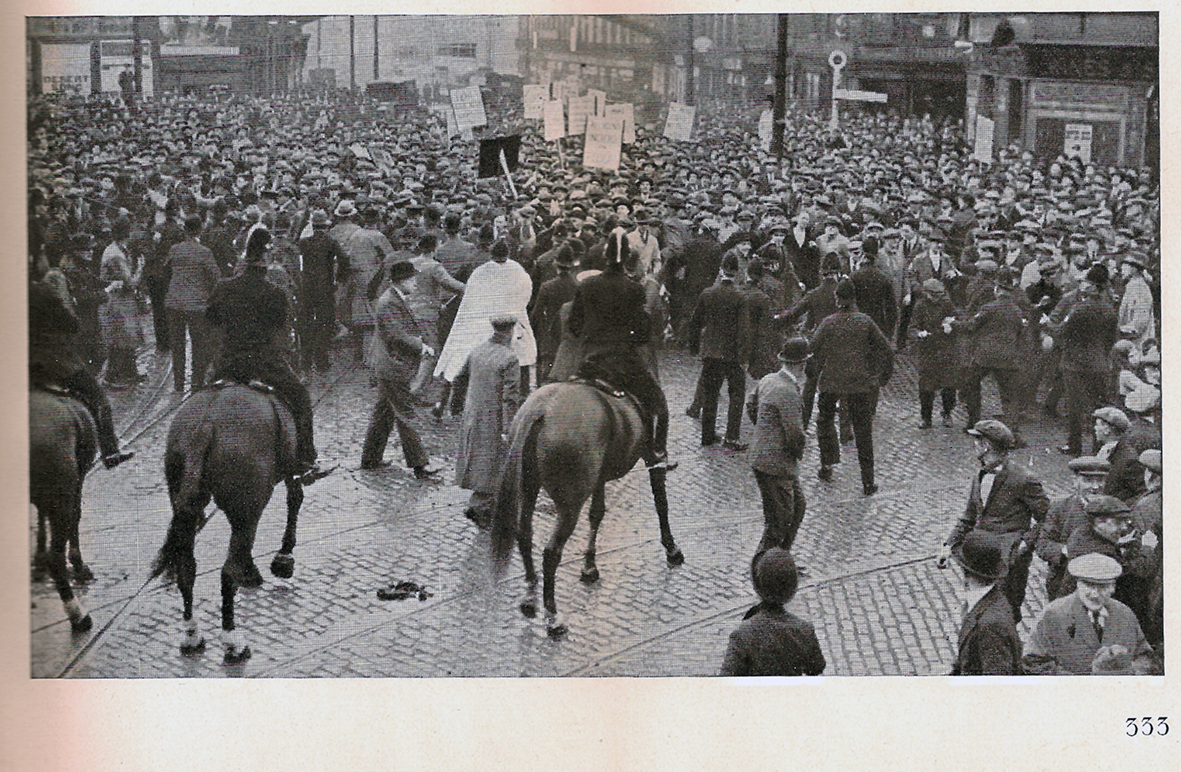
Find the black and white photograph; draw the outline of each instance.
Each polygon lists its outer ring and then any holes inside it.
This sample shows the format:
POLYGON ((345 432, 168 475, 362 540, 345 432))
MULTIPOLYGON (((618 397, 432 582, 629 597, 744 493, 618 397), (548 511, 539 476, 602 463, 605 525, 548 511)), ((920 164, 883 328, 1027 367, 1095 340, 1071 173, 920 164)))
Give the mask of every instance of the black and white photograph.
MULTIPOLYGON (((1157 10, 1037 10, 1012 11, 555 13, 408 15, 404 6, 369 14, 203 15, 24 15, 28 466, 27 523, 13 576, 28 584, 26 677, 32 681, 407 679, 771 679, 784 687, 877 676, 894 683, 1057 684, 1115 675, 1159 685, 1165 672, 1162 234, 1161 15, 1157 10)), ((1142 705, 1110 735, 1169 743, 1167 705, 1142 705)))

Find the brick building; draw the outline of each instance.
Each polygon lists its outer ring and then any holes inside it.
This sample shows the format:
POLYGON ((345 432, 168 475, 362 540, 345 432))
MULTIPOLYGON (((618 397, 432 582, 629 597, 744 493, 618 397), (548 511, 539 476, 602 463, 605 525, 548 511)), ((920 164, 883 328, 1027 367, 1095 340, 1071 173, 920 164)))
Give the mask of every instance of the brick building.
POLYGON ((970 38, 975 47, 967 73, 967 109, 969 136, 973 138, 981 117, 991 121, 994 147, 1015 142, 1045 159, 1071 151, 1098 165, 1157 166, 1159 145, 1159 17, 1155 12, 1121 13, 1037 13, 1017 15, 971 14, 970 38))

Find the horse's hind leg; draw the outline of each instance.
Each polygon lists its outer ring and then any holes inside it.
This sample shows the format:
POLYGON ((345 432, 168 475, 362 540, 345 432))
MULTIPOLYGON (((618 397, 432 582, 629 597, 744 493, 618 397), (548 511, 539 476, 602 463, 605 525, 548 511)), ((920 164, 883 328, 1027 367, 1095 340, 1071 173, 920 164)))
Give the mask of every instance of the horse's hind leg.
POLYGON ((76 498, 76 507, 71 519, 70 530, 68 541, 68 555, 74 581, 81 583, 92 581, 95 577, 93 571, 86 565, 80 549, 79 532, 81 513, 81 486, 79 486, 76 498))
POLYGON ((296 533, 299 511, 304 499, 303 485, 298 481, 290 478, 286 481, 287 495, 287 521, 280 549, 272 561, 270 568, 272 574, 276 577, 285 579, 293 576, 294 563, 293 552, 296 542, 296 533))
POLYGON ((658 517, 661 534, 661 542, 666 551, 666 560, 670 566, 678 566, 684 563, 684 555, 676 544, 670 528, 668 514, 668 503, 666 487, 666 469, 649 469, 650 484, 658 517))
POLYGON ((194 656, 203 652, 205 648, 205 638, 199 634, 198 627, 193 615, 193 592, 196 574, 196 561, 191 550, 177 560, 176 581, 182 597, 183 611, 182 636, 180 646, 180 653, 185 656, 194 656))
POLYGON ((37 507, 36 543, 34 556, 32 577, 34 581, 40 581, 49 575, 51 561, 47 546, 48 519, 42 507, 37 507))
POLYGON ((223 665, 238 665, 249 659, 252 653, 249 646, 244 644, 241 634, 235 629, 234 614, 234 597, 237 588, 235 580, 227 567, 223 567, 221 574, 222 620, 223 639, 225 651, 223 665))
POLYGON ((519 504, 518 545, 525 571, 526 592, 519 605, 521 613, 527 618, 533 619, 537 613, 537 577, 533 555, 533 532, 532 528, 533 516, 539 491, 538 483, 526 479, 519 504))
POLYGON ((546 611, 547 632, 550 637, 556 639, 566 635, 567 628, 558 615, 555 597, 555 588, 556 570, 561 560, 563 548, 573 532, 577 522, 578 510, 559 506, 557 525, 543 553, 543 600, 546 611))
POLYGON ((598 581, 600 577, 595 560, 596 556, 596 549, 597 533, 605 514, 605 495, 604 486, 601 482, 593 492, 588 516, 590 532, 584 560, 584 566, 581 573, 581 580, 585 583, 592 584, 598 581))
POLYGON ((230 516, 232 530, 228 555, 221 573, 222 617, 222 626, 225 649, 224 665, 235 665, 245 662, 251 655, 251 650, 243 641, 241 634, 236 630, 234 614, 234 599, 238 586, 249 586, 246 581, 258 573, 251 556, 257 525, 261 512, 256 512, 253 516, 242 519, 230 516))
MULTIPOLYGON (((63 522, 64 516, 59 512, 56 516, 50 515, 50 541, 48 562, 50 574, 64 606, 71 625, 72 633, 83 633, 89 631, 93 624, 92 618, 77 599, 71 586, 66 560, 67 545, 69 537, 69 530, 63 522)), ((67 505, 62 511, 68 512, 72 510, 72 506, 67 505)))

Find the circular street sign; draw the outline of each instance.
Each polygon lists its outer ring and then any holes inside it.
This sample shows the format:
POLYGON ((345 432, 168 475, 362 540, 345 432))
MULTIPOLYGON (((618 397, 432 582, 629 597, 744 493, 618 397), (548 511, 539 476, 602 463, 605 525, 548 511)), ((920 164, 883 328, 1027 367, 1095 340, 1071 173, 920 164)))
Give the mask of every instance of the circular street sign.
POLYGON ((847 56, 843 50, 839 49, 835 49, 829 55, 828 62, 833 69, 842 69, 847 63, 847 56))

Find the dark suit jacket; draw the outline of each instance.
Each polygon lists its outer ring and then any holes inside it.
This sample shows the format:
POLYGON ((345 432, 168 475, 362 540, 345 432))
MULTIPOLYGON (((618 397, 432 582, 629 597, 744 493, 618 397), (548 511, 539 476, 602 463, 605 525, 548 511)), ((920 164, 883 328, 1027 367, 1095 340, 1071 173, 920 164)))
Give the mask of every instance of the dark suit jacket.
POLYGON ((998 469, 987 502, 981 502, 980 475, 974 475, 965 513, 957 522, 946 543, 953 548, 960 544, 969 531, 976 529, 997 533, 1013 534, 1013 543, 1023 539, 1032 550, 1041 523, 1048 509, 1049 501, 1041 483, 1017 464, 1010 462, 998 469))
POLYGON ((381 345, 377 347, 377 356, 374 366, 377 375, 381 379, 409 384, 417 371, 423 345, 423 330, 407 304, 394 287, 390 287, 374 304, 374 314, 381 345))
POLYGON ((749 315, 742 292, 733 281, 720 281, 704 291, 699 298, 690 322, 689 331, 690 350, 704 358, 746 363, 749 354, 750 336, 749 315))
POLYGON ((827 665, 812 624, 785 611, 760 611, 744 621, 731 634, 720 676, 783 676, 820 675, 827 665))
POLYGON ((1010 292, 999 296, 983 306, 976 314, 966 321, 954 323, 955 328, 971 335, 971 365, 978 367, 1005 369, 1019 369, 1021 365, 1017 357, 1024 343, 1025 313, 1010 292))
POLYGON ((576 289, 568 322, 570 332, 589 346, 610 345, 640 346, 650 340, 650 321, 645 311, 646 297, 642 287, 622 273, 606 272, 583 280, 576 289))
POLYGON ((888 336, 893 334, 897 316, 897 305, 893 284, 887 274, 875 265, 866 265, 852 276, 856 292, 856 301, 858 309, 872 318, 882 332, 888 336))
POLYGON ((1022 645, 1016 629, 1011 605, 999 585, 994 585, 967 614, 961 626, 958 642, 958 655, 950 675, 1021 675, 1022 645))
POLYGON ((871 392, 887 382, 893 373, 894 353, 884 335, 870 317, 854 309, 844 309, 828 317, 820 324, 811 340, 810 349, 816 370, 819 374, 818 391, 844 394, 871 392))

